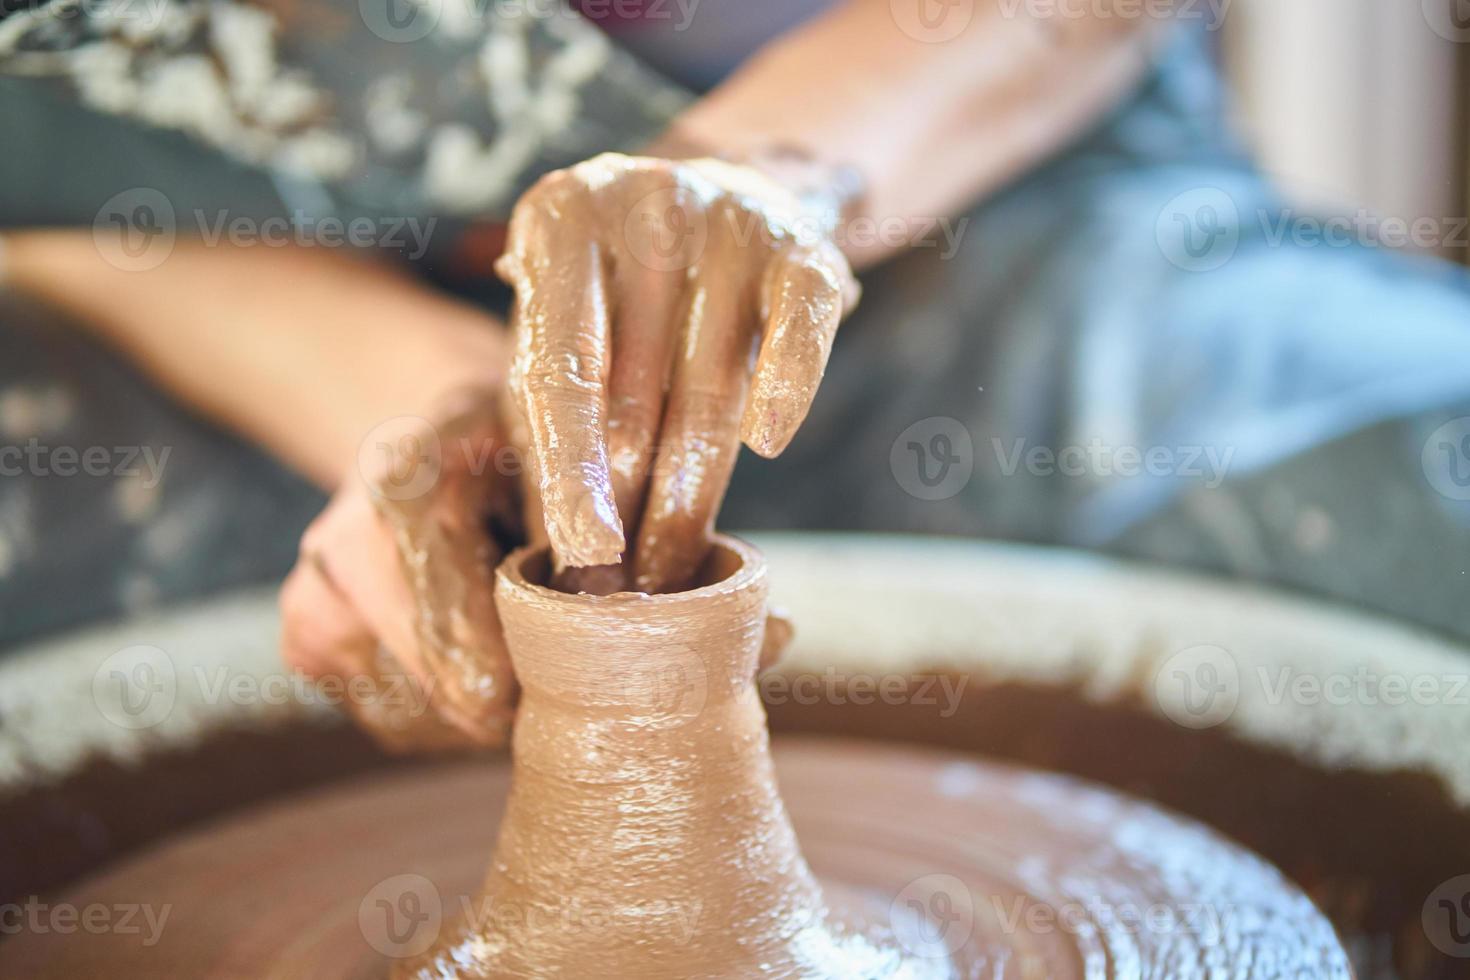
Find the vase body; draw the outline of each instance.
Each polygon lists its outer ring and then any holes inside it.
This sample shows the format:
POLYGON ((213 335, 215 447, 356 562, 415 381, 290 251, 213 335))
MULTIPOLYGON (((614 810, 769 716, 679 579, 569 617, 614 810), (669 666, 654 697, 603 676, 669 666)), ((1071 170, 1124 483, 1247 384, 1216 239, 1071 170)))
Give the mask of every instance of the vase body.
POLYGON ((768 612, 765 562, 751 546, 720 537, 701 575, 702 587, 676 594, 573 595, 545 588, 549 573, 545 551, 523 550, 511 555, 497 572, 496 599, 522 695, 514 734, 512 787, 484 890, 474 908, 423 957, 400 964, 394 977, 842 977, 906 975, 898 956, 833 918, 801 853, 774 781, 765 714, 754 684, 768 612))

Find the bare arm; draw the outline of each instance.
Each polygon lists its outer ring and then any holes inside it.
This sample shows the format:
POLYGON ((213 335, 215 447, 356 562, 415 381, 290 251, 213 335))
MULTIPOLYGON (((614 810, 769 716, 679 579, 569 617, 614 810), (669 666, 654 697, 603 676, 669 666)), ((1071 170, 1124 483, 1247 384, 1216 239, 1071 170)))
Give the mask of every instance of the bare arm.
MULTIPOLYGON (((675 122, 675 135, 717 153, 739 155, 774 145, 798 145, 826 164, 855 167, 865 183, 864 215, 873 220, 900 216, 917 228, 956 213, 1061 147, 1116 103, 1143 74, 1154 32, 1147 17, 1107 14, 1107 6, 1083 5, 1088 12, 1039 19, 1017 0, 956 0, 930 28, 912 12, 930 0, 849 0, 830 13, 771 44, 675 122)), ((847 239, 840 243, 856 266, 868 265, 889 253, 891 248, 847 239)))
POLYGON ((385 419, 428 412, 439 394, 461 387, 498 385, 506 361, 500 326, 486 314, 437 294, 391 268, 318 248, 208 246, 182 242, 155 270, 127 271, 105 262, 89 231, 20 232, 6 237, 9 280, 67 312, 132 358, 176 398, 262 445, 326 489, 336 489, 366 433, 385 419))

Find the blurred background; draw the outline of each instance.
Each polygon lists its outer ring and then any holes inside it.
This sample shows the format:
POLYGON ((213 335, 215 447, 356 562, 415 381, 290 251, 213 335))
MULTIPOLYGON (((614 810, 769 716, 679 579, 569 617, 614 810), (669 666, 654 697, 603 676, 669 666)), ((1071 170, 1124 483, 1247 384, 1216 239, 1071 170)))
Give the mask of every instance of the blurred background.
MULTIPOLYGON (((1319 209, 1367 208, 1381 216, 1465 216, 1470 176, 1470 99, 1470 5, 1461 0, 1234 0, 1227 13, 1221 41, 1222 60, 1237 96, 1238 127, 1249 140, 1261 163, 1295 202, 1319 209)), ((1465 246, 1439 243, 1429 250, 1464 260, 1465 246)))

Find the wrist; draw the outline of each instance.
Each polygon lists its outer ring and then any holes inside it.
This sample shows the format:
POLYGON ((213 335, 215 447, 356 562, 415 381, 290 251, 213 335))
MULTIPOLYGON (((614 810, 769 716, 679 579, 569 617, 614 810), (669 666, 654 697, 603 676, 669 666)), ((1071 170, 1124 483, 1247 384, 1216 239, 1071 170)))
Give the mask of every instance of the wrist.
POLYGON ((648 155, 678 160, 712 158, 754 169, 793 193, 832 235, 863 212, 865 182, 857 168, 825 159, 808 147, 791 141, 747 141, 741 144, 705 139, 691 127, 677 122, 644 151, 648 155))

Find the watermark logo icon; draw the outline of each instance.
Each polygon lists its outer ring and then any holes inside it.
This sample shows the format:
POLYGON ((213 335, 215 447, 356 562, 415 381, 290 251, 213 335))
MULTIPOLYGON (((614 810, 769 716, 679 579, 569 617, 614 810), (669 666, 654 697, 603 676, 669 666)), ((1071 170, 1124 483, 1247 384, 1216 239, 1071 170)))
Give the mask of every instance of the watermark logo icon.
POLYGON ((443 456, 441 440, 435 427, 425 419, 414 416, 401 416, 386 421, 373 428, 359 445, 358 458, 359 473, 375 494, 388 500, 401 501, 417 499, 430 492, 438 483, 443 467, 443 456))
POLYGON ((106 658, 95 671, 92 683, 93 700, 100 713, 109 721, 125 729, 136 730, 151 728, 165 721, 171 713, 177 697, 177 672, 171 657, 160 648, 148 645, 135 645, 117 651, 106 658))
POLYGON ((653 191, 635 201, 624 219, 624 240, 631 255, 646 268, 659 272, 674 272, 689 268, 702 257, 709 237, 708 216, 702 208, 689 206, 680 188, 668 187, 653 191))
POLYGON ((1154 677, 1154 696, 1159 709, 1175 723, 1190 729, 1206 729, 1220 725, 1231 717, 1239 703, 1241 688, 1239 666, 1230 652, 1216 645, 1202 644, 1178 650, 1163 661, 1154 677))
POLYGON ((912 881, 897 894, 890 905, 890 926, 900 945, 912 955, 925 958, 948 958, 963 948, 969 941, 974 930, 976 915, 973 896, 964 882, 954 875, 936 873, 923 876, 912 881))
POLYGON ((176 215, 171 201, 158 189, 138 187, 122 191, 107 200, 94 217, 93 236, 95 246, 104 260, 118 269, 133 272, 148 271, 161 265, 173 251, 177 237, 176 215))
POLYGON ((387 878, 377 884, 364 896, 359 905, 358 920, 361 933, 370 946, 380 954, 394 958, 414 957, 423 953, 437 940, 443 921, 443 902, 437 887, 423 875, 408 873, 387 878))
POLYGON ((1452 878, 1440 884, 1426 899, 1422 908, 1421 923, 1427 936, 1436 949, 1449 956, 1457 958, 1470 958, 1470 873, 1452 878))
POLYGON ((1181 269, 1192 272, 1207 272, 1221 268, 1233 258, 1240 243, 1240 214, 1234 199, 1225 191, 1216 187, 1200 187, 1177 195, 1167 203, 1158 216, 1155 230, 1157 243, 1167 261, 1181 269))
POLYGON ((973 19, 975 11, 975 0, 890 0, 890 11, 895 23, 902 32, 915 40, 925 43, 942 43, 958 37, 969 25, 973 19))
POLYGON ((1444 423, 1430 435, 1422 448, 1421 463, 1426 479, 1434 490, 1447 499, 1459 501, 1470 501, 1470 416, 1463 416, 1444 423))
POLYGON ((53 9, 46 9, 49 16, 59 21, 69 20, 73 18, 95 18, 111 24, 126 25, 129 29, 126 36, 135 37, 147 36, 157 30, 165 18, 169 4, 167 0, 81 0, 76 4, 61 5, 53 9))
POLYGON ((1457 43, 1470 43, 1470 0, 1422 0, 1422 9, 1425 20, 1433 31, 1442 38, 1457 43))
POLYGON ((973 474, 974 464, 974 446, 970 431, 959 421, 951 417, 937 416, 924 419, 909 426, 895 439, 890 451, 890 469, 899 486, 910 495, 922 500, 935 501, 952 498, 967 486, 973 474))
POLYGON ((661 728, 682 726, 699 716, 705 709, 709 696, 710 676, 704 661, 693 648, 684 648, 660 656, 659 662, 633 665, 624 673, 620 692, 643 718, 643 723, 661 728))
POLYGON ((396 43, 411 43, 423 39, 435 30, 439 23, 444 3, 455 0, 358 0, 359 13, 363 22, 372 33, 383 40, 396 43))

